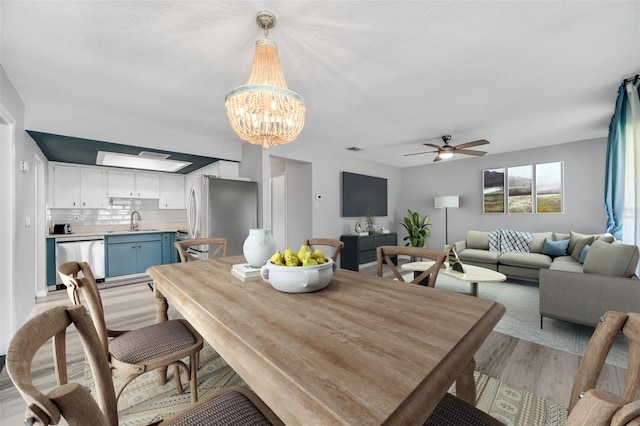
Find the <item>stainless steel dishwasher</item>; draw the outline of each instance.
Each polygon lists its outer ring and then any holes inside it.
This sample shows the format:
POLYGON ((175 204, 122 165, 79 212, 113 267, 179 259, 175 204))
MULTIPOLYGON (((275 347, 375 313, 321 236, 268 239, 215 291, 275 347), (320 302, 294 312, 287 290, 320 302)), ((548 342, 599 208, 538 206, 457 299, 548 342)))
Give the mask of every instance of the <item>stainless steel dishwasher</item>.
MULTIPOLYGON (((66 262, 73 261, 83 261, 88 263, 96 281, 100 282, 104 281, 105 275, 105 262, 104 237, 94 236, 76 237, 69 235, 56 238, 56 267, 66 262)), ((62 284, 59 274, 56 273, 56 285, 62 284)))

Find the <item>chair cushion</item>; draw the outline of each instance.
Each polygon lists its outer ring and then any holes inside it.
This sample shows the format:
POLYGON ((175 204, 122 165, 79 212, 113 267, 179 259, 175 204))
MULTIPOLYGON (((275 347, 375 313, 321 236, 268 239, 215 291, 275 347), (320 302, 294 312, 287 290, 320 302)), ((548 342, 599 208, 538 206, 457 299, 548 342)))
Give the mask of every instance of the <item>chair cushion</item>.
POLYGON ((109 352, 112 357, 122 362, 133 364, 140 363, 150 359, 156 358, 176 352, 186 348, 194 344, 197 340, 193 335, 180 320, 171 320, 165 322, 159 323, 133 330, 115 338, 109 342, 109 352))
POLYGON ((614 243, 608 243, 598 240, 593 242, 586 256, 583 269, 585 273, 590 273, 602 275, 610 275, 622 277, 632 277, 638 264, 639 254, 638 247, 634 245, 630 245, 614 243))
POLYGON ((452 395, 447 393, 438 404, 433 412, 424 424, 424 426, 458 426, 462 425, 489 426, 504 425, 501 422, 467 403, 452 395))
POLYGON ((227 426, 243 426, 247 425, 258 426, 267 426, 271 424, 268 420, 245 395, 236 391, 231 391, 201 403, 172 419, 166 424, 172 426, 190 426, 194 425, 227 426))

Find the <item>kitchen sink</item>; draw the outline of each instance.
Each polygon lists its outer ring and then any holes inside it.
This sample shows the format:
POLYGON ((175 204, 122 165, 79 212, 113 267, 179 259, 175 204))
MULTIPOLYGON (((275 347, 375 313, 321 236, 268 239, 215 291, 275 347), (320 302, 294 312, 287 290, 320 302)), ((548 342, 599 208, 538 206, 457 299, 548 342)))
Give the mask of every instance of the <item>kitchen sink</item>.
POLYGON ((151 229, 142 229, 132 230, 112 231, 106 231, 105 233, 109 234, 114 233, 126 233, 145 232, 151 232, 158 231, 160 230, 153 228, 149 228, 151 229))

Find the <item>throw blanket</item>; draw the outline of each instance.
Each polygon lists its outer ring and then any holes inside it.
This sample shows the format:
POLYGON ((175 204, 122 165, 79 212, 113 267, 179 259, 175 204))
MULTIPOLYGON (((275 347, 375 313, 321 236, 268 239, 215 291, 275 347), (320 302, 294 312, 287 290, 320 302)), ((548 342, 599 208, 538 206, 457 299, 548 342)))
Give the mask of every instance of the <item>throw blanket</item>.
POLYGON ((489 250, 491 251, 503 253, 510 252, 529 252, 530 248, 530 243, 533 237, 533 233, 501 229, 489 232, 489 250))

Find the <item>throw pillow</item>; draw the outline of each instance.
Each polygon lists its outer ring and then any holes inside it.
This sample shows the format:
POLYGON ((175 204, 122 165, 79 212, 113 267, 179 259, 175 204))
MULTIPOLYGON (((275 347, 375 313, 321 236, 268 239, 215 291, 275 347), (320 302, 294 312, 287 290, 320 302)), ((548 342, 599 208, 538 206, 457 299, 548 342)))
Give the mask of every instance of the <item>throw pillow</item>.
POLYGON ((500 253, 515 252, 529 252, 530 244, 533 237, 533 233, 526 232, 502 229, 500 231, 500 253))
POLYGON ((534 235, 530 243, 530 253, 541 253, 544 247, 545 239, 547 238, 552 239, 553 233, 551 232, 540 232, 532 234, 534 235))
POLYGON ((585 245, 581 252, 580 256, 578 260, 580 264, 584 264, 585 260, 590 249, 590 245, 588 244, 586 245, 585 245))
POLYGON ((471 249, 476 249, 485 250, 490 248, 488 237, 489 233, 485 231, 473 231, 469 230, 467 235, 466 248, 471 249))
POLYGON ((495 231, 490 231, 488 235, 488 239, 489 251, 494 252, 500 252, 501 231, 499 230, 493 230, 495 231))
POLYGON ((602 275, 608 275, 624 277, 632 277, 638 264, 639 254, 638 247, 634 245, 607 243, 597 240, 592 244, 586 257, 583 269, 584 273, 590 273, 602 275))
POLYGON ((569 242, 569 239, 557 241, 550 240, 550 239, 546 237, 544 247, 542 253, 552 257, 565 256, 567 255, 567 250, 569 242))
POLYGON ((594 236, 589 236, 587 237, 583 237, 577 240, 571 248, 571 239, 570 241, 568 251, 570 251, 571 255, 574 259, 579 261, 583 250, 585 246, 592 244, 595 238, 594 236))

